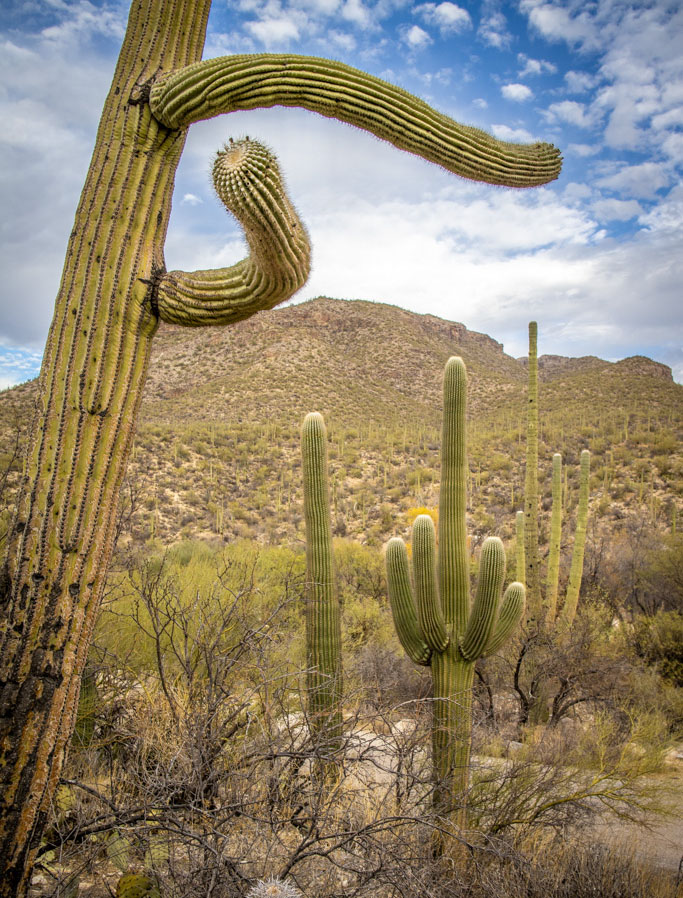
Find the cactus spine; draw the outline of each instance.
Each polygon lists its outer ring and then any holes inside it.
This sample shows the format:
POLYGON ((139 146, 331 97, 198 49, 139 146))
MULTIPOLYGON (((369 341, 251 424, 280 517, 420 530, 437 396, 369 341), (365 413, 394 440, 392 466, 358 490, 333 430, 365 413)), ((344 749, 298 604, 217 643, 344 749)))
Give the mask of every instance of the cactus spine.
MULTIPOLYGON (((528 414, 525 495, 525 508, 524 551, 526 555, 526 583, 530 609, 529 622, 540 627, 552 626, 559 620, 564 627, 570 627, 576 615, 582 575, 587 526, 590 472, 590 451, 582 450, 580 458, 579 501, 569 580, 563 605, 558 614, 558 593, 562 521, 562 455, 555 452, 552 462, 552 504, 549 549, 544 597, 541 589, 540 568, 538 506, 538 391, 537 324, 530 321, 529 329, 528 414)), ((518 554, 520 549, 518 528, 518 554)))
POLYGON ((386 565, 390 603, 398 636, 409 657, 417 664, 431 665, 433 686, 433 761, 436 784, 435 808, 459 826, 466 825, 465 798, 468 783, 471 740, 472 688, 476 659, 498 650, 516 627, 524 609, 525 597, 523 584, 512 583, 501 598, 505 569, 505 554, 501 540, 494 537, 487 539, 482 548, 479 578, 474 601, 470 603, 469 562, 466 534, 466 488, 468 472, 465 425, 466 399, 466 369, 461 359, 452 357, 445 368, 438 562, 434 524, 428 515, 418 515, 413 526, 413 581, 411 585, 407 548, 401 538, 391 538, 386 549, 386 565))
POLYGON ((319 413, 310 413, 304 420, 301 439, 306 539, 306 580, 305 584, 308 698, 309 717, 314 731, 326 730, 328 735, 338 734, 341 726, 342 675, 340 607, 335 574, 332 544, 327 455, 327 434, 323 418, 319 413))

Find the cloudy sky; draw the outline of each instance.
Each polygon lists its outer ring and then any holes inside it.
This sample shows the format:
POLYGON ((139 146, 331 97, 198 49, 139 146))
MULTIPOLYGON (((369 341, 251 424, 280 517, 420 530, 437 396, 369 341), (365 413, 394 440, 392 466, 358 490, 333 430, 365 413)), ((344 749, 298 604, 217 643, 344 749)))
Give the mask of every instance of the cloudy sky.
MULTIPOLYGON (((678 2, 630 0, 423 2, 408 0, 214 0, 205 55, 284 51, 337 58, 407 88, 462 123, 479 126, 506 140, 553 142, 563 150, 564 166, 560 179, 547 187, 522 192, 466 182, 350 127, 299 110, 277 109, 234 114, 193 126, 178 175, 166 252, 167 268, 194 269, 232 264, 245 253, 240 233, 213 195, 209 177, 214 153, 228 137, 247 135, 264 141, 278 154, 293 199, 309 230, 314 248, 314 273, 296 299, 324 296, 377 300, 457 321, 498 338, 512 355, 525 355, 527 321, 539 321, 539 352, 617 359, 641 353, 673 366, 675 378, 683 382, 683 6, 678 2)), ((0 383, 2 387, 27 379, 38 371, 71 224, 126 21, 128 2, 113 0, 2 0, 0 11, 0 229, 0 383)))

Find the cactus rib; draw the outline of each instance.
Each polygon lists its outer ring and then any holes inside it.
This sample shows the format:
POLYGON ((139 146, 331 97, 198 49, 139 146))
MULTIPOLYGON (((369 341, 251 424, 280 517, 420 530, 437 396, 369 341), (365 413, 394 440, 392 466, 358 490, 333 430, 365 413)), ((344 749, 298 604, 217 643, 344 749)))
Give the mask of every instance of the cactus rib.
POLYGON ((217 155, 213 169, 213 180, 217 194, 228 210, 233 213, 244 229, 250 252, 247 258, 228 268, 190 272, 172 271, 163 275, 158 286, 157 302, 159 317, 166 322, 188 326, 223 325, 237 322, 260 310, 268 309, 288 299, 305 284, 310 271, 311 249, 307 233, 286 193, 275 155, 258 142, 246 138, 228 143, 217 155))
POLYGON ((558 177, 562 161, 559 151, 552 145, 541 143, 523 145, 503 142, 476 128, 461 125, 400 88, 339 62, 319 58, 284 54, 227 56, 206 60, 175 71, 158 79, 151 87, 150 104, 154 116, 167 127, 177 129, 221 113, 275 106, 296 106, 357 126, 389 142, 398 148, 415 154, 465 178, 513 187, 540 186, 558 177))

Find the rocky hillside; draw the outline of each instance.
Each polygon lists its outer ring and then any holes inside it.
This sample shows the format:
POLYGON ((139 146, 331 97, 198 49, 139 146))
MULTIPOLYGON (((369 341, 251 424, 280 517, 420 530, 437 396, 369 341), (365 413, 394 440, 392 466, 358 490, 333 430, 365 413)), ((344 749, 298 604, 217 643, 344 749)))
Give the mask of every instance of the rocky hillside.
MULTIPOLYGON (((456 353, 465 359, 470 377, 471 526, 474 532, 511 535, 514 512, 521 504, 524 470, 526 362, 506 355, 501 344, 460 324, 386 305, 323 299, 264 313, 232 328, 195 330, 162 326, 156 339, 135 453, 122 500, 122 540, 255 537, 265 542, 299 540, 302 533, 298 428, 307 411, 321 411, 328 422, 336 531, 376 543, 405 530, 410 508, 436 505, 438 492, 442 370, 447 357, 456 353)), ((676 508, 683 512, 681 434, 683 427, 683 388, 672 381, 670 368, 639 356, 613 364, 590 356, 574 360, 548 355, 540 358, 542 442, 540 453, 542 477, 549 471, 551 453, 562 450, 567 463, 566 503, 573 508, 578 452, 587 446, 593 453, 592 503, 595 515, 609 521, 631 513, 648 514, 657 528, 670 528, 676 508)), ((0 419, 4 424, 6 465, 15 422, 25 423, 37 387, 28 384, 0 394, 0 419)))

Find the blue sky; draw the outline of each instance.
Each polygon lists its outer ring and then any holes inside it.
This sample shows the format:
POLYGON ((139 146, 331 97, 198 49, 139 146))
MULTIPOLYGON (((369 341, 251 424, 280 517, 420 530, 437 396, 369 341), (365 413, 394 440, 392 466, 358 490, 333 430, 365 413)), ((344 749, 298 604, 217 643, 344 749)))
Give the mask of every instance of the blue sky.
MULTIPOLYGON (((565 155, 562 176, 550 186, 528 191, 507 190, 461 180, 350 127, 299 110, 277 109, 234 114, 193 126, 179 171, 166 250, 167 268, 193 269, 231 264, 245 253, 240 233, 213 195, 209 175, 215 151, 229 138, 248 134, 267 143, 280 159, 292 197, 309 230, 314 248, 314 272, 296 300, 322 295, 382 301, 457 321, 500 340, 511 355, 525 355, 527 321, 539 321, 539 352, 617 359, 640 353, 671 365, 678 380, 683 381, 683 21, 680 3, 597 0, 593 2, 410 2, 399 0, 214 0, 205 55, 285 51, 338 58, 412 91, 461 122, 481 127, 504 139, 553 141, 565 155)), ((128 3, 79 0, 5 0, 0 11, 0 164, 1 242, 0 387, 36 374, 54 303, 67 239, 126 20, 128 3)))

